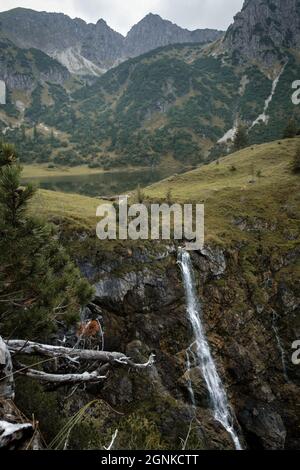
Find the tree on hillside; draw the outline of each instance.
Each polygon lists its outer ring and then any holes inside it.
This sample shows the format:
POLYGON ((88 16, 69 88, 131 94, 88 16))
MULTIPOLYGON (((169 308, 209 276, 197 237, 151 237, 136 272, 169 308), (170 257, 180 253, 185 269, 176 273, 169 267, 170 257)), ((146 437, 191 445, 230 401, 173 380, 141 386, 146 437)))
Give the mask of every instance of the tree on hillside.
POLYGON ((25 187, 20 187, 20 180, 21 168, 16 165, 6 165, 5 168, 2 168, 0 174, 0 200, 2 220, 7 227, 17 228, 23 220, 23 215, 27 208, 27 204, 34 194, 36 189, 32 185, 28 185, 25 187))
POLYGON ((25 126, 23 125, 22 124, 20 129, 21 133, 21 138, 24 143, 26 140, 26 135, 25 126))
POLYGON ((18 163, 14 148, 8 145, 0 144, 0 265, 0 327, 2 334, 9 335, 13 332, 29 338, 44 336, 47 332, 54 328, 58 318, 68 320, 77 317, 81 307, 89 301, 92 295, 92 287, 82 278, 78 269, 71 260, 64 249, 55 238, 55 230, 53 226, 28 215, 28 204, 35 193, 35 188, 30 185, 21 186, 20 179, 22 170, 18 163))
POLYGON ((37 125, 34 125, 33 132, 33 140, 37 140, 38 136, 39 136, 37 128, 37 125))
POLYGON ((290 119, 283 133, 283 138, 293 138, 297 135, 297 131, 298 131, 296 122, 294 119, 290 119))
POLYGON ((3 166, 12 164, 16 162, 17 160, 17 156, 15 148, 13 145, 0 142, 0 170, 3 166))
MULTIPOLYGON (((25 419, 14 404, 15 376, 22 375, 52 387, 74 386, 70 396, 75 392, 80 384, 99 384, 106 380, 110 370, 115 367, 141 371, 151 368, 154 363, 154 355, 150 354, 149 359, 141 363, 137 363, 123 353, 106 351, 97 349, 82 349, 82 340, 85 344, 86 338, 98 331, 97 321, 88 320, 81 325, 75 346, 46 344, 34 341, 42 339, 55 327, 58 320, 66 325, 68 321, 77 319, 82 306, 86 305, 92 297, 93 292, 88 282, 82 279, 79 271, 54 236, 53 227, 28 214, 28 205, 35 192, 34 186, 20 186, 21 168, 18 164, 14 147, 0 143, 0 402, 0 449, 36 449, 41 447, 37 420, 30 422, 25 419), (11 339, 20 336, 26 339, 11 339), (28 363, 24 357, 28 356, 28 363)), ((59 431, 56 446, 66 448, 73 427, 69 426, 65 435, 59 431)), ((84 406, 76 416, 80 418, 95 400, 84 406)), ((108 449, 112 448, 117 432, 115 431, 108 449)), ((101 342, 103 348, 103 336, 101 342)))
POLYGON ((248 134, 246 126, 239 124, 235 134, 233 142, 234 150, 238 151, 239 150, 248 146, 248 134))

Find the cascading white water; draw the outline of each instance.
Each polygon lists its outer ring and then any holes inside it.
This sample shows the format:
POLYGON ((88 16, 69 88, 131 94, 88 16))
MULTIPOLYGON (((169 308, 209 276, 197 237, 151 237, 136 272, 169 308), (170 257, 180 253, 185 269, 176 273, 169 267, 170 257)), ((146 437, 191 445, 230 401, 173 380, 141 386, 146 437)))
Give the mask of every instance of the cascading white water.
POLYGON ((194 409, 195 408, 196 410, 196 403, 195 396, 192 384, 191 375, 190 373, 191 369, 191 365, 190 356, 191 354, 194 358, 194 354, 191 349, 192 345, 191 345, 189 349, 186 352, 186 367, 188 374, 187 380, 188 384, 188 389, 191 400, 194 409))
MULTIPOLYGON (((194 347, 201 371, 206 383, 211 400, 214 416, 217 421, 221 423, 226 430, 231 436, 235 446, 236 450, 242 450, 238 437, 234 429, 232 416, 224 387, 216 368, 205 333, 202 322, 202 315, 201 306, 196 295, 192 264, 189 253, 180 248, 178 255, 178 262, 180 266, 182 274, 185 291, 187 308, 187 313, 192 326, 195 338, 195 342, 190 346, 189 350, 194 347)), ((194 391, 192 395, 194 398, 194 391)))
POLYGON ((269 116, 266 114, 272 101, 274 95, 281 76, 283 73, 287 64, 287 61, 283 66, 276 78, 274 80, 272 84, 271 93, 267 99, 266 99, 263 112, 257 118, 252 124, 251 129, 258 124, 262 123, 267 124, 269 120, 269 116))

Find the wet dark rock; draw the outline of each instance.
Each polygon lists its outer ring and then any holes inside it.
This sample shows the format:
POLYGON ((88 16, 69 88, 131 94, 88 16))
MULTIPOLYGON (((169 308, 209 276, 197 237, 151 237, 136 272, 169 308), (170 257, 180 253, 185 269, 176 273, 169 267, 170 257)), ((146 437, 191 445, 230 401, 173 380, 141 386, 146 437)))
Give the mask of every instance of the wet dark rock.
MULTIPOLYGON (((291 253, 289 257, 279 252, 270 257, 267 253, 261 253, 250 260, 255 264, 256 285, 242 266, 244 253, 248 248, 245 243, 229 249, 207 245, 202 252, 192 253, 198 295, 203 307, 203 320, 213 356, 227 392, 229 401, 237 418, 236 427, 245 448, 268 449, 296 448, 299 443, 299 415, 297 405, 297 384, 299 380, 299 369, 290 363, 291 352, 289 348, 299 333, 300 327, 297 317, 297 300, 299 296, 297 284, 290 281, 285 270, 295 262, 295 256, 291 253), (274 312, 276 312, 276 324, 286 356, 289 380, 287 384, 283 371, 282 356, 273 327, 274 312)), ((136 374, 129 373, 120 367, 116 367, 102 388, 101 393, 111 405, 140 413, 152 424, 152 419, 170 446, 179 445, 178 440, 186 437, 194 411, 189 390, 189 376, 187 371, 186 352, 193 339, 192 330, 186 315, 186 308, 180 270, 176 262, 176 255, 162 246, 160 250, 148 248, 125 250, 99 256, 101 266, 110 264, 111 272, 104 272, 94 267, 96 295, 93 303, 100 309, 104 328, 106 349, 123 351, 135 360, 142 362, 153 352, 156 356, 155 368, 136 374)), ((193 364, 189 374, 193 385, 196 404, 197 425, 193 429, 192 448, 221 449, 233 449, 232 439, 213 417, 205 385, 198 368, 193 364)))
POLYGON ((151 310, 158 310, 171 304, 178 298, 178 294, 171 284, 167 276, 155 274, 148 269, 142 271, 125 273, 122 277, 104 276, 95 285, 95 301, 101 305, 108 307, 118 312, 129 311, 147 312, 151 310))
POLYGON ((219 247, 211 247, 207 246, 200 251, 202 252, 196 252, 192 254, 193 263, 199 272, 204 281, 209 277, 217 278, 223 275, 226 269, 226 261, 224 251, 219 247))
POLYGON ((179 384, 185 387, 186 391, 187 402, 189 399, 191 404, 193 404, 191 395, 189 389, 192 383, 194 398, 198 406, 205 408, 209 408, 211 404, 210 403, 210 399, 208 391, 203 377, 201 371, 198 367, 194 367, 189 370, 191 371, 186 371, 179 381, 179 384))
POLYGON ((267 405, 262 405, 258 403, 249 403, 244 410, 240 413, 239 418, 251 448, 256 450, 260 449, 277 450, 284 449, 287 432, 280 415, 267 405))

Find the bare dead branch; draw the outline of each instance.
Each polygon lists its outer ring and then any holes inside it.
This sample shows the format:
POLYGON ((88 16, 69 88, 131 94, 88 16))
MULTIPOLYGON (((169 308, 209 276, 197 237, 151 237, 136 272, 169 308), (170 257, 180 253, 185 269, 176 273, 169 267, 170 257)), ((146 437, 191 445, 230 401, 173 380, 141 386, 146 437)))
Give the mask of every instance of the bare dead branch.
POLYGON ((68 348, 68 347, 47 345, 23 340, 8 340, 7 344, 9 351, 13 354, 18 354, 18 353, 30 355, 37 354, 49 357, 75 357, 79 359, 90 361, 97 361, 101 363, 105 363, 125 365, 134 369, 145 369, 153 366, 155 359, 155 355, 151 354, 147 362, 139 364, 134 362, 128 357, 122 353, 116 352, 109 352, 103 351, 68 348))
POLYGON ((21 366, 23 369, 21 374, 31 378, 36 379, 42 382, 53 383, 59 385, 65 385, 85 383, 97 383, 108 378, 105 376, 101 376, 98 371, 89 372, 85 372, 81 374, 53 374, 47 373, 33 369, 26 368, 26 366, 22 365, 21 366))

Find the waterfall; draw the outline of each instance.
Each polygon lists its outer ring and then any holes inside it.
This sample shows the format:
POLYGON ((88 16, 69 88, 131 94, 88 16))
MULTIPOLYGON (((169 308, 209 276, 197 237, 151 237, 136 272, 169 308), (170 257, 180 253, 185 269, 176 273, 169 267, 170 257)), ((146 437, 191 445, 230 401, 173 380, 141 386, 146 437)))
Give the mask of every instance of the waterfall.
POLYGON ((191 345, 189 349, 186 352, 186 368, 188 375, 187 379, 188 385, 188 389, 191 401, 194 409, 196 409, 196 403, 195 396, 192 384, 191 375, 190 373, 191 369, 191 363, 190 356, 191 354, 194 359, 194 354, 191 348, 194 345, 191 345))
POLYGON ((269 96, 265 101, 264 109, 262 114, 260 114, 257 118, 252 124, 251 129, 256 125, 261 123, 268 124, 269 118, 270 117, 266 114, 272 101, 274 95, 281 76, 283 73, 287 64, 287 62, 282 68, 272 84, 271 92, 269 96))
MULTIPOLYGON (((236 450, 243 450, 233 426, 233 419, 224 387, 215 365, 205 333, 202 321, 202 315, 201 306, 196 295, 192 264, 189 253, 180 249, 178 256, 178 262, 180 266, 182 274, 185 292, 187 313, 193 329, 194 337, 194 342, 190 347, 188 351, 193 347, 195 350, 195 355, 206 384, 210 396, 214 417, 217 421, 221 423, 226 430, 230 435, 234 443, 236 450)), ((190 366, 189 352, 187 353, 188 361, 190 366)), ((194 392, 190 395, 194 398, 194 392)), ((190 386, 192 390, 192 385, 190 380, 190 386)))

